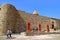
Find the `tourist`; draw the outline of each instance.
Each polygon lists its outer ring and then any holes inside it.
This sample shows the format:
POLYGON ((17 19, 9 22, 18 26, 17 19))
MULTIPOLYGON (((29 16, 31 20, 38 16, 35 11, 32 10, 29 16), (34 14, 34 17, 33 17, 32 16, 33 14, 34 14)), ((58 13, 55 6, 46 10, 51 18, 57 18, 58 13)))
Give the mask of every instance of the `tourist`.
POLYGON ((7 38, 11 38, 12 36, 11 37, 12 32, 9 28, 7 31, 7 38))

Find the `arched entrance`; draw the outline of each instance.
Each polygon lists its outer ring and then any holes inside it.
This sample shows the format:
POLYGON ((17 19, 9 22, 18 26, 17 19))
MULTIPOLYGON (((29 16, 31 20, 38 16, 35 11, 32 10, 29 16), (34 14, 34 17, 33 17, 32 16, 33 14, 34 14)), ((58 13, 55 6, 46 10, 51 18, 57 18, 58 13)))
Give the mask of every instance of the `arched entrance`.
POLYGON ((54 29, 54 22, 52 22, 52 29, 54 29))

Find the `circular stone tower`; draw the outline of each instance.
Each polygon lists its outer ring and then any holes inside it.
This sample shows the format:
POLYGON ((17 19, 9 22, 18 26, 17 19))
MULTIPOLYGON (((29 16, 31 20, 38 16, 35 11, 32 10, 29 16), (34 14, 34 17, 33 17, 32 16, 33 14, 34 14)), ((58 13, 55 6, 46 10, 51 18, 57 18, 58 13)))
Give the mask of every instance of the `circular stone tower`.
POLYGON ((9 4, 2 4, 4 5, 0 5, 0 35, 2 35, 6 33, 7 29, 12 29, 10 30, 15 31, 16 27, 16 17, 17 11, 15 7, 13 5, 9 4))

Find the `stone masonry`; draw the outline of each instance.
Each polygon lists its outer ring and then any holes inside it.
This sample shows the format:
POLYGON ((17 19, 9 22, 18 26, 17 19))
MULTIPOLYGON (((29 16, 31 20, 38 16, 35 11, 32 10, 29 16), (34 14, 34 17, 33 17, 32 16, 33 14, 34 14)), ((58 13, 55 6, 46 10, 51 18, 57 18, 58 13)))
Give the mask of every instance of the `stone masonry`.
POLYGON ((55 26, 55 28, 60 29, 60 20, 59 19, 55 19, 55 18, 48 18, 48 17, 40 16, 36 12, 33 12, 33 14, 29 14, 29 13, 23 11, 17 10, 13 5, 10 4, 2 4, 2 5, 0 5, 0 35, 6 34, 7 29, 11 29, 13 33, 19 33, 24 31, 25 32, 26 31, 26 26, 29 21, 31 23, 31 30, 36 29, 40 23, 42 25, 42 30, 45 30, 46 29, 46 26, 48 24, 50 29, 52 27, 52 22, 54 22, 54 26, 55 26), (36 13, 34 14, 34 13, 36 13), (36 14, 37 14, 37 15, 36 14))

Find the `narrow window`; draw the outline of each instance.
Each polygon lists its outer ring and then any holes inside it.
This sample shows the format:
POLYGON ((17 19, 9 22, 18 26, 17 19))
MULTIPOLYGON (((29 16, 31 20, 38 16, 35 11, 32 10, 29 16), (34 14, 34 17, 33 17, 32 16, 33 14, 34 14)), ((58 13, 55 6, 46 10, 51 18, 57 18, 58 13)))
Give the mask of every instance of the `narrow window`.
POLYGON ((0 9, 1 11, 1 7, 0 9))

